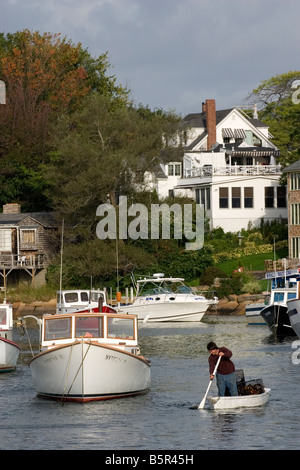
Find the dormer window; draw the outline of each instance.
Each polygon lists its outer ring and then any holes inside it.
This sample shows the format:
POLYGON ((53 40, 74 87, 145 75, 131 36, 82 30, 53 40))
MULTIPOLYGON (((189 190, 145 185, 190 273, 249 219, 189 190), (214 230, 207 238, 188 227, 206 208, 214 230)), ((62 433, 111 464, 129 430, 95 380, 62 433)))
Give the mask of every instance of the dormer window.
POLYGON ((181 176, 181 164, 179 163, 172 163, 168 164, 168 176, 181 176))

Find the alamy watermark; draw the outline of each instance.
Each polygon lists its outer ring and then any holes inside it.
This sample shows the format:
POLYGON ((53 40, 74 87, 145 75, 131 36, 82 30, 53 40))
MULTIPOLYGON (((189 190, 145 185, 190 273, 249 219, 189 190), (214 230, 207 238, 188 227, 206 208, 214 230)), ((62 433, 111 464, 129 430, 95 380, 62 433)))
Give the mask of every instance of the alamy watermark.
POLYGON ((300 94, 300 80, 298 79, 296 80, 294 80, 291 86, 292 89, 296 89, 292 94, 292 100, 293 104, 299 104, 300 102, 300 98, 298 97, 300 94))
POLYGON ((181 204, 175 203, 170 206, 166 203, 160 204, 151 204, 150 214, 148 208, 144 205, 140 203, 134 203, 128 207, 127 196, 120 196, 118 210, 110 203, 106 203, 99 205, 96 211, 96 215, 103 218, 97 223, 96 232, 98 238, 103 240, 108 239, 121 239, 125 240, 129 238, 134 240, 141 239, 169 239, 173 236, 174 239, 183 239, 183 235, 189 241, 185 243, 186 250, 197 250, 203 247, 204 239, 204 210, 202 205, 198 204, 184 204, 182 209, 181 204), (193 207, 195 207, 195 212, 193 218, 193 207))
POLYGON ((300 340, 295 340, 297 341, 293 341, 292 345, 292 349, 296 349, 297 350, 292 353, 292 363, 295 365, 299 365, 300 363, 300 340))

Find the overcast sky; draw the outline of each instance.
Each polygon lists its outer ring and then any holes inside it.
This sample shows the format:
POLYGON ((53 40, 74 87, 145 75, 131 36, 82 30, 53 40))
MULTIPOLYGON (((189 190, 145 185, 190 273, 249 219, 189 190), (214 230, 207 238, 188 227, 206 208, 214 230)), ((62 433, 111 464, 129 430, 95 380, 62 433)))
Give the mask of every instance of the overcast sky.
POLYGON ((0 31, 6 34, 26 29, 41 32, 60 33, 74 44, 81 43, 94 58, 108 50, 112 73, 117 77, 117 81, 131 89, 131 96, 137 104, 147 105, 152 109, 161 108, 167 111, 172 110, 183 116, 191 112, 201 112, 201 103, 207 99, 215 98, 217 110, 243 104, 247 94, 263 81, 276 75, 300 69, 300 32, 300 0, 0 0, 0 31))

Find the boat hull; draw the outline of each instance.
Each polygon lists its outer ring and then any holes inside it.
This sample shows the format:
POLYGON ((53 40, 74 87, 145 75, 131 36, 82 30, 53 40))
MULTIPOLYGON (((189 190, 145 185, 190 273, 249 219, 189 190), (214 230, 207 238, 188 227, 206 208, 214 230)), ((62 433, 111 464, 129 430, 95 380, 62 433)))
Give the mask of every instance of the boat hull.
POLYGON ((167 300, 156 301, 154 295, 153 298, 147 300, 144 298, 136 299, 134 303, 130 305, 122 306, 120 312, 128 314, 136 314, 138 317, 138 321, 157 322, 200 322, 205 313, 210 305, 215 305, 217 301, 202 299, 189 301, 183 300, 167 300))
POLYGON ((20 351, 20 347, 15 343, 7 339, 0 336, 0 373, 13 371, 16 367, 19 356, 20 351))
POLYGON ((260 394, 254 395, 239 396, 233 397, 234 396, 226 397, 208 397, 208 405, 210 409, 217 410, 224 410, 240 408, 247 408, 261 406, 267 403, 270 395, 271 389, 265 387, 265 392, 260 394))
POLYGON ((300 339, 300 299, 294 299, 287 302, 288 312, 290 323, 298 338, 300 339))
POLYGON ((245 311, 245 315, 249 325, 266 325, 266 323, 262 316, 260 314, 261 310, 267 306, 263 303, 255 303, 247 305, 246 304, 245 311))
POLYGON ((296 334, 292 327, 291 328, 288 312, 287 306, 283 305, 276 304, 272 304, 262 309, 260 314, 267 324, 268 328, 275 336, 282 337, 291 336, 295 336, 296 334))
POLYGON ((39 396, 60 399, 66 401, 72 401, 83 402, 110 399, 136 395, 146 392, 150 386, 150 362, 142 356, 137 356, 128 352, 90 341, 77 341, 75 343, 50 349, 35 356, 29 364, 31 370, 34 386, 39 396))

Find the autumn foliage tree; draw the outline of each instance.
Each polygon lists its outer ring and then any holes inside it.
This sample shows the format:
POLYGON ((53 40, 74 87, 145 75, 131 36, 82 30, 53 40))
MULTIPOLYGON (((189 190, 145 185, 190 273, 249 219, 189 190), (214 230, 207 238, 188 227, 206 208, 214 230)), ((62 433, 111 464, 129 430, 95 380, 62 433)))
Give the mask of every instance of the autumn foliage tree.
POLYGON ((47 163, 50 151, 53 150, 53 126, 63 115, 72 113, 79 108, 83 98, 89 93, 96 91, 105 95, 109 93, 120 100, 126 102, 128 93, 124 88, 116 85, 116 78, 106 76, 109 65, 106 53, 94 60, 80 44, 75 45, 58 34, 33 32, 26 30, 14 34, 0 35, 0 79, 6 83, 6 104, 0 106, 0 203, 9 202, 13 199, 17 199, 29 210, 47 208, 48 203, 43 194, 43 179, 41 175, 40 165, 47 163))

